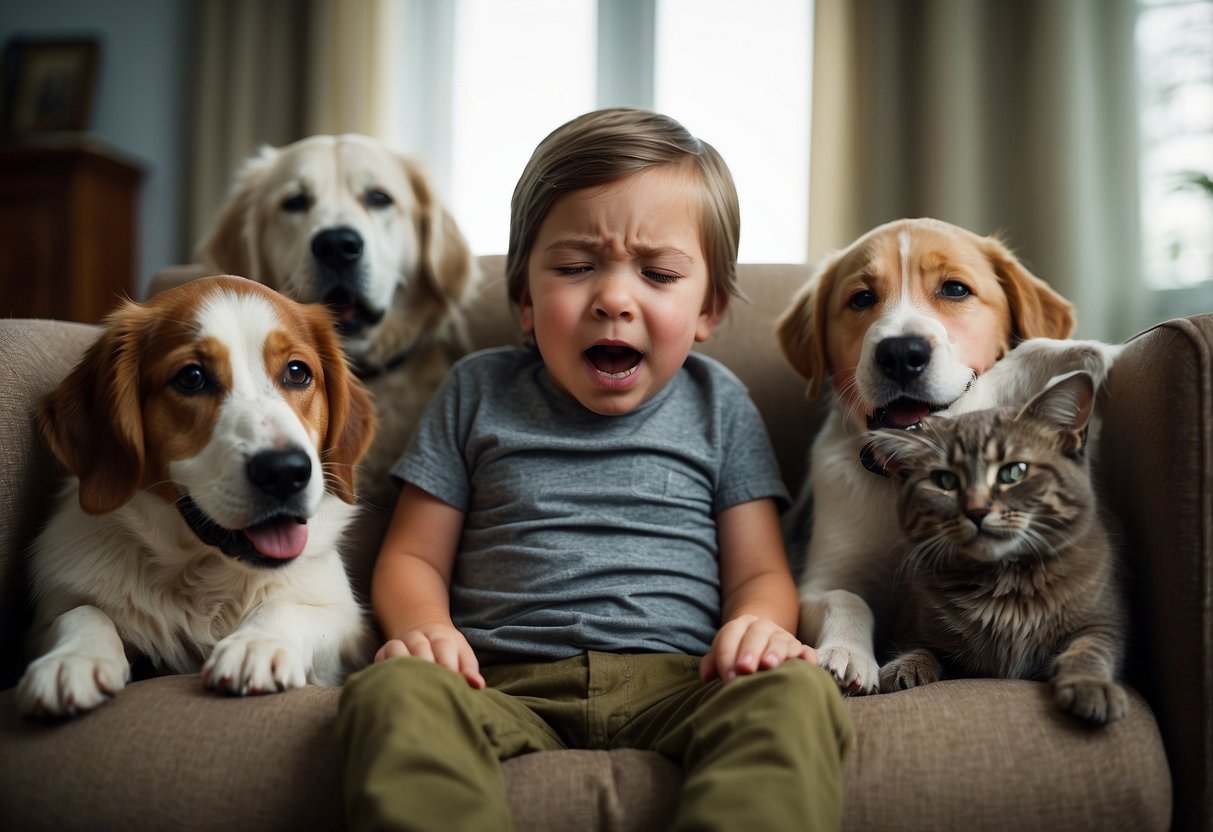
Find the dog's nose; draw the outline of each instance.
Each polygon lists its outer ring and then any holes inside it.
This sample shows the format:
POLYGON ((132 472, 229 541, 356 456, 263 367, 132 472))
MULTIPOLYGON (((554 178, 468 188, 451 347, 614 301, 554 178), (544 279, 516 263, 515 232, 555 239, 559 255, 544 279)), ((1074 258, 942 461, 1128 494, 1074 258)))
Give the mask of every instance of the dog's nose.
POLYGON ((301 450, 269 450, 258 453, 248 460, 246 468, 249 480, 259 489, 269 495, 281 500, 285 499, 297 493, 305 487, 310 479, 312 467, 310 457, 301 450))
POLYGON ((929 363, 932 349, 926 339, 915 336, 885 338, 878 344, 875 353, 876 363, 886 377, 903 385, 913 380, 922 374, 929 363))
POLYGON ((323 264, 336 268, 346 267, 358 261, 362 255, 364 246, 363 238, 353 228, 339 227, 318 232, 311 240, 311 249, 315 258, 323 264))

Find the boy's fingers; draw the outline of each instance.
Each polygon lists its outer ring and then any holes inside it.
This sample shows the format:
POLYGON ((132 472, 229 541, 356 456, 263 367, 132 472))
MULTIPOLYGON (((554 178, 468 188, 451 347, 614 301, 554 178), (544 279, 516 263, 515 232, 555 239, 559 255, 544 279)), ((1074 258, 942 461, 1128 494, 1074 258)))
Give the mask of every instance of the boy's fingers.
POLYGON ((414 634, 404 643, 408 650, 408 654, 435 663, 435 659, 431 643, 428 637, 422 634, 414 634))
POLYGON ((460 659, 457 646, 449 639, 440 638, 430 641, 435 663, 444 668, 457 673, 460 673, 460 659))
POLYGON ((378 662, 398 656, 405 656, 409 655, 409 651, 402 641, 398 639, 391 639, 379 648, 374 657, 373 661, 378 662))
POLYGON ((716 664, 714 651, 710 650, 702 659, 700 667, 700 672, 701 680, 706 683, 716 676, 716 664))
POLYGON ((818 658, 816 649, 814 647, 807 645, 802 645, 802 648, 799 657, 813 664, 818 664, 818 658))

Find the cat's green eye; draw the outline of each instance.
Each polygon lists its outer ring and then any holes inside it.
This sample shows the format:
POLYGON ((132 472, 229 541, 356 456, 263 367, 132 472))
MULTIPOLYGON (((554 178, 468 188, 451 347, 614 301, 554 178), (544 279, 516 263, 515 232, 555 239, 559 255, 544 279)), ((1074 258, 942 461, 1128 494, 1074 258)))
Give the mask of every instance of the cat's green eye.
POLYGON ((952 491, 958 489, 960 482, 958 476, 950 470, 936 470, 931 475, 931 481, 938 487, 946 491, 952 491))
POLYGON ((1006 485, 1017 483, 1025 478, 1028 470, 1028 464, 1024 462, 1012 462, 1004 465, 997 471, 997 479, 998 483, 1006 485))

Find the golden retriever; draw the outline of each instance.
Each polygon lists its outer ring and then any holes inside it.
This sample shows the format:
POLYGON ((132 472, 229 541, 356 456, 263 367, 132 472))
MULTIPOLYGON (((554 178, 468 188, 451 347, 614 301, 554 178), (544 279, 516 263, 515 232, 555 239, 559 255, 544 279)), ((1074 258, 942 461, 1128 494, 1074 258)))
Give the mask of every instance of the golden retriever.
POLYGON ((36 609, 33 632, 40 655, 27 669, 16 690, 19 710, 28 716, 68 716, 96 708, 124 687, 130 676, 127 651, 148 656, 156 667, 178 672, 202 671, 204 685, 239 696, 342 681, 345 670, 369 660, 369 620, 353 595, 337 546, 355 510, 353 471, 372 440, 374 409, 360 383, 349 372, 325 309, 299 305, 254 282, 231 276, 202 279, 161 293, 144 305, 129 303, 111 315, 101 334, 67 378, 43 399, 36 418, 50 448, 71 474, 49 522, 32 547, 30 566, 36 609))
POLYGON ((812 445, 809 472, 797 504, 790 511, 789 546, 800 546, 807 531, 806 567, 800 582, 801 606, 800 638, 817 647, 821 663, 848 692, 874 692, 879 684, 873 632, 890 607, 901 538, 896 515, 894 489, 864 439, 866 429, 881 427, 911 428, 929 414, 1025 401, 1057 374, 1084 368, 1099 382, 1105 377, 1118 348, 1091 342, 1063 341, 1075 328, 1071 305, 1026 269, 1000 241, 933 219, 906 219, 882 225, 823 261, 778 321, 777 334, 786 357, 807 380, 813 397, 828 383, 834 402, 812 445))
POLYGON ((265 148, 242 168, 233 191, 199 248, 199 258, 214 270, 247 276, 302 302, 323 301, 331 310, 346 353, 376 403, 381 429, 359 475, 359 496, 368 506, 346 550, 362 586, 399 493, 388 472, 410 440, 423 409, 452 362, 470 350, 460 307, 476 287, 479 273, 462 234, 416 162, 369 137, 316 135, 281 148, 265 148))

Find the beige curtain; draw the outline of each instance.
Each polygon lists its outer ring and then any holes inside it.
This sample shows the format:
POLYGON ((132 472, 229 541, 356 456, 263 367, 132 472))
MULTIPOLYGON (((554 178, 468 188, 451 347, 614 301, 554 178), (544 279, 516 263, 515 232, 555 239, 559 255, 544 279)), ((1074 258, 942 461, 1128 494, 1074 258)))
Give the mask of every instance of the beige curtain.
POLYGON ((264 145, 281 145, 315 133, 359 132, 390 140, 396 117, 395 73, 386 70, 392 54, 392 38, 398 24, 393 0, 208 0, 197 5, 197 56, 194 82, 195 100, 188 104, 193 118, 187 234, 191 249, 202 237, 228 191, 242 162, 264 145))
POLYGON ((1080 336, 1120 340, 1151 321, 1140 278, 1139 254, 1133 0, 816 0, 809 234, 811 259, 840 247, 875 225, 905 216, 934 216, 983 233, 999 232, 1030 268, 1076 304, 1080 336))

